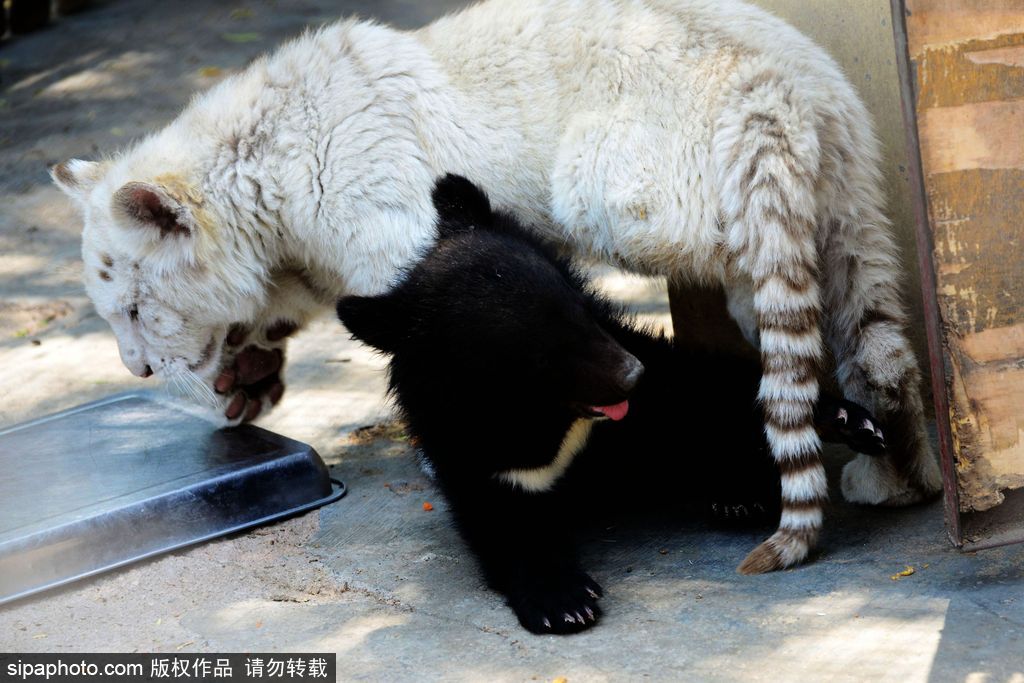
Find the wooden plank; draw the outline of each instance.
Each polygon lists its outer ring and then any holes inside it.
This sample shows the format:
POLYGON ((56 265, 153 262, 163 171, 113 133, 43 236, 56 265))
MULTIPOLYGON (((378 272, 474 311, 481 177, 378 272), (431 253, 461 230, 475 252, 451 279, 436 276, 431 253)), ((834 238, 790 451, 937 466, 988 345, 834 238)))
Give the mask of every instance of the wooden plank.
POLYGON ((1021 133, 1024 128, 1024 100, 1007 102, 982 102, 959 106, 947 106, 923 110, 920 116, 921 139, 930 141, 922 151, 925 165, 929 173, 934 174, 976 169, 1013 169, 1024 168, 1024 137, 1021 133))
POLYGON ((926 49, 934 49, 962 43, 973 39, 990 40, 1006 34, 1024 33, 1024 3, 1012 0, 907 0, 903 5, 906 10, 906 22, 910 57, 916 61, 926 49))
POLYGON ((1024 323, 993 330, 987 330, 963 337, 961 347, 965 354, 977 362, 982 363, 1001 360, 1006 357, 1024 357, 1024 323))
POLYGON ((918 103, 922 112, 934 107, 946 107, 978 102, 1007 101, 1024 96, 1024 73, 1020 68, 1024 59, 1024 39, 1021 34, 1008 34, 990 39, 975 39, 960 43, 927 49, 919 55, 917 62, 917 81, 918 103))
MULTIPOLYGON (((923 182, 926 193, 935 299, 942 323, 937 327, 944 354, 945 398, 948 405, 951 454, 955 462, 957 512, 988 511, 1003 502, 1009 490, 1024 488, 1024 221, 1024 86, 1024 0, 906 0, 904 4, 910 65, 907 73, 913 73, 923 182)), ((975 533, 968 542, 984 543, 975 533)))
POLYGON ((1002 503, 1007 490, 1024 487, 1024 416, 1021 411, 1024 400, 1024 369, 1013 365, 993 366, 974 366, 962 356, 955 356, 952 365, 953 416, 952 421, 953 443, 958 454, 956 467, 961 512, 988 510, 1002 503))
MULTIPOLYGON (((1012 326, 1024 319, 1021 284, 1024 279, 1024 223, 1020 220, 1022 205, 1007 199, 1021 195, 1024 184, 1024 170, 969 170, 954 173, 933 173, 927 176, 927 192, 934 243, 934 255, 938 276, 937 286, 944 322, 961 341, 964 336, 985 330, 1012 326)), ((942 131, 934 131, 935 136, 942 136, 942 131)), ((929 156, 924 153, 926 169, 929 156)))

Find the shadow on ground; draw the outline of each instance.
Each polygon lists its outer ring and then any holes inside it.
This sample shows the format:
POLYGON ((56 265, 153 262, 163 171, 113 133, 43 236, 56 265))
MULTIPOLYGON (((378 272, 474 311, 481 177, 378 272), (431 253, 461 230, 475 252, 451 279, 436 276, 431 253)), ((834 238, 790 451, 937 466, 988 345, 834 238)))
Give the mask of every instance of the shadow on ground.
MULTIPOLYGON (((506 670, 512 678, 573 672, 584 677, 720 680, 960 680, 1017 681, 1024 673, 1021 639, 1024 622, 1024 549, 1018 547, 964 555, 952 549, 944 537, 939 503, 901 510, 881 510, 834 503, 820 553, 809 566, 760 577, 741 577, 734 568, 767 531, 714 531, 701 524, 617 527, 590 539, 587 565, 606 591, 604 621, 595 631, 568 638, 532 636, 519 629, 512 614, 482 585, 473 564, 450 527, 435 490, 417 468, 408 446, 398 438, 347 447, 335 455, 337 473, 354 483, 351 500, 325 512, 316 540, 322 561, 353 586, 363 586, 393 601, 396 614, 408 608, 406 617, 378 625, 348 662, 367 678, 445 669, 447 657, 457 657, 457 672, 506 670), (455 654, 450 639, 455 631, 466 637, 474 629, 500 638, 499 644, 455 654), (394 670, 394 642, 430 642, 404 669, 394 670), (529 663, 553 657, 563 669, 530 670, 529 663), (436 512, 422 512, 423 501, 433 502, 436 512), (506 657, 495 670, 496 651, 506 657), (898 577, 910 565, 915 573, 898 577)), ((616 491, 595 492, 594 509, 606 510, 616 504, 616 491)), ((829 472, 834 481, 847 454, 837 449, 829 453, 829 472)), ((327 643, 347 632, 345 625, 322 633, 327 643)), ((680 482, 681 496, 695 482, 680 482)))

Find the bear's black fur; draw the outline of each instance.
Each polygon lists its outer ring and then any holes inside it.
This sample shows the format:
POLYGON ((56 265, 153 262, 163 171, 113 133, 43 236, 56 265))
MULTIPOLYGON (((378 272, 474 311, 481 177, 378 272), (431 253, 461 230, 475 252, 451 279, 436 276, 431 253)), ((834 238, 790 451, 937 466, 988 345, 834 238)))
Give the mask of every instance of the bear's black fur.
MULTIPOLYGON (((489 585, 504 594, 523 626, 534 633, 567 633, 586 629, 598 620, 601 588, 579 565, 569 519, 587 516, 618 491, 641 491, 649 499, 669 499, 724 516, 743 510, 766 521, 778 515, 779 476, 768 455, 756 395, 761 372, 756 363, 710 352, 675 352, 670 341, 629 325, 618 309, 590 290, 581 275, 506 214, 492 212, 486 196, 466 179, 448 175, 435 187, 434 200, 439 216, 438 241, 389 293, 376 297, 346 297, 337 304, 338 315, 354 336, 390 355, 390 386, 410 431, 432 466, 458 528, 477 558, 489 585), (548 467, 579 420, 594 421, 585 447, 551 487, 529 492, 501 473, 548 467)), ((818 411, 830 434, 869 453, 882 449, 881 437, 862 408, 837 399, 823 399, 818 411)))

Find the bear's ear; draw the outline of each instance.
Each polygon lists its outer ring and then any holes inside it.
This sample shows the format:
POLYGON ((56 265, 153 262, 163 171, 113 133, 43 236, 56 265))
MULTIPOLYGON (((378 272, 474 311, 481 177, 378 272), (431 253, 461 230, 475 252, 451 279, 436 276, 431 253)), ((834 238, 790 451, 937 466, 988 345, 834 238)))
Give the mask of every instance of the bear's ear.
POLYGON ((401 339, 405 328, 400 303, 391 295, 383 295, 375 297, 349 296, 341 298, 336 305, 338 318, 355 338, 383 352, 394 353, 401 339))
POLYGON ((438 229, 440 237, 446 237, 456 233, 490 225, 492 221, 492 211, 487 195, 478 187, 466 178, 452 174, 447 174, 436 182, 432 195, 433 202, 438 215, 438 229))
POLYGON ((162 238, 171 237, 191 237, 195 231, 196 225, 192 212, 185 204, 172 197, 162 188, 151 183, 129 182, 122 186, 113 196, 113 210, 131 225, 144 229, 152 230, 162 238))

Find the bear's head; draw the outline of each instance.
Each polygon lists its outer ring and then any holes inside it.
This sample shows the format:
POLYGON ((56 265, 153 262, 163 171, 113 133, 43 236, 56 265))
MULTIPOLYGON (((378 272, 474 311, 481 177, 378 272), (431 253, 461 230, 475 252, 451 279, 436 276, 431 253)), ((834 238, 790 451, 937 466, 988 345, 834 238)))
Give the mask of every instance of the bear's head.
POLYGON ((643 365, 610 334, 615 313, 606 302, 588 291, 579 275, 535 238, 527 234, 509 215, 492 211, 484 193, 463 177, 447 176, 438 182, 433 197, 438 213, 438 241, 389 293, 374 297, 345 297, 337 305, 338 316, 354 336, 391 356, 391 383, 401 402, 420 401, 463 411, 489 410, 518 415, 556 411, 577 416, 623 418, 628 408, 628 397, 643 372, 643 365))

